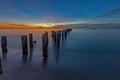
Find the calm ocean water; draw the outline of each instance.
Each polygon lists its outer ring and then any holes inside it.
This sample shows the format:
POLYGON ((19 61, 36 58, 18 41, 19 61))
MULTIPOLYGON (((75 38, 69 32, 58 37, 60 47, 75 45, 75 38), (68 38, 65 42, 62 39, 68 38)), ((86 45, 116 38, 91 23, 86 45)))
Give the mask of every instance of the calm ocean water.
POLYGON ((49 34, 49 41, 48 54, 49 56, 47 60, 44 60, 42 56, 42 41, 41 37, 45 30, 35 29, 0 29, 0 39, 2 35, 6 35, 8 40, 8 53, 5 55, 3 55, 0 48, 1 57, 3 64, 3 69, 4 73, 0 76, 0 80, 41 80, 91 80, 120 80, 120 34, 120 30, 116 29, 98 29, 94 30, 90 29, 74 29, 67 35, 66 39, 61 41, 60 45, 57 49, 55 46, 51 36, 51 30, 47 30, 49 34), (29 50, 29 55, 25 60, 22 56, 21 42, 21 38, 20 36, 25 34, 28 35, 29 33, 33 33, 34 38, 37 42, 37 44, 34 44, 33 52, 29 50))

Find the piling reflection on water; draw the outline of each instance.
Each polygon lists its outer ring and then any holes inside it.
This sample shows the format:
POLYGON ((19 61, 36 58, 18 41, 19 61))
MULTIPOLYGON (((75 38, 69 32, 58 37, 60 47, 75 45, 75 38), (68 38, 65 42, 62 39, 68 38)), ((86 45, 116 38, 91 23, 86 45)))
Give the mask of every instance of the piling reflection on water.
POLYGON ((31 62, 33 57, 33 48, 31 48, 30 51, 29 58, 29 62, 31 62))
POLYGON ((1 56, 0 59, 0 74, 3 72, 2 67, 1 56))
POLYGON ((28 59, 28 56, 27 55, 23 55, 22 58, 22 63, 23 65, 27 63, 28 59))
POLYGON ((48 57, 43 57, 42 62, 43 67, 45 67, 46 69, 47 65, 48 57))
POLYGON ((2 52, 2 61, 5 63, 7 59, 7 52, 2 52))

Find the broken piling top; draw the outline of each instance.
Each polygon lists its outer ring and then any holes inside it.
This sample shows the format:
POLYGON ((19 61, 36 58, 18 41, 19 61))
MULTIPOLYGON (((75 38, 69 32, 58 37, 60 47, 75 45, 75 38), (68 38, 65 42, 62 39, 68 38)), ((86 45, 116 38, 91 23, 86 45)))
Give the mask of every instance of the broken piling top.
POLYGON ((48 34, 47 30, 46 32, 45 30, 45 34, 48 34))
POLYGON ((22 35, 21 38, 22 43, 22 47, 23 55, 28 55, 28 46, 27 39, 27 35, 22 35))
POLYGON ((2 36, 1 41, 2 52, 7 52, 7 37, 6 36, 2 36))
POLYGON ((33 48, 33 36, 30 32, 29 37, 29 44, 30 48, 33 48))
MULTIPOLYGON (((1 43, 7 42, 7 37, 6 36, 2 36, 1 41, 1 43)), ((7 44, 6 45, 7 47, 7 44)))
POLYGON ((2 36, 1 40, 1 44, 5 44, 3 45, 7 47, 7 37, 6 36, 2 36))

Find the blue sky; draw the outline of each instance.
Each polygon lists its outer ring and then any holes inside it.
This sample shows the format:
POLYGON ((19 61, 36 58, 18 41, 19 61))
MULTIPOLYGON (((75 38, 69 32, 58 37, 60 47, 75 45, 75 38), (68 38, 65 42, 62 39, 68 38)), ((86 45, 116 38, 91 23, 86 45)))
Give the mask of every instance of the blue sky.
POLYGON ((97 16, 109 10, 116 9, 114 8, 120 7, 120 0, 0 0, 0 21, 7 22, 25 23, 34 23, 32 24, 39 23, 63 23, 80 22, 85 22, 87 18, 88 19, 97 16))

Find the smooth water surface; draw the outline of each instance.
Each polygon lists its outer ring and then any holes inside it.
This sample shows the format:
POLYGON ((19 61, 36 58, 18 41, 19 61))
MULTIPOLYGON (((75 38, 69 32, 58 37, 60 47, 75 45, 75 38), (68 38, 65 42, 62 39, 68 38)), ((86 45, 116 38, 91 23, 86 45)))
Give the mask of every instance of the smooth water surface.
POLYGON ((2 35, 6 35, 8 40, 8 53, 2 53, 0 48, 1 59, 2 59, 3 72, 0 76, 0 80, 120 80, 120 34, 120 30, 114 29, 98 29, 94 30, 90 29, 74 29, 67 35, 66 39, 61 39, 60 46, 56 47, 54 42, 51 36, 51 30, 47 30, 49 34, 49 42, 48 51, 49 57, 46 59, 42 57, 42 41, 41 37, 45 30, 37 29, 1 29, 0 32, 0 39, 2 35), (34 46, 33 50, 29 50, 29 56, 27 57, 23 57, 22 55, 21 42, 21 35, 28 35, 29 33, 33 33, 34 38, 37 42, 34 46))

